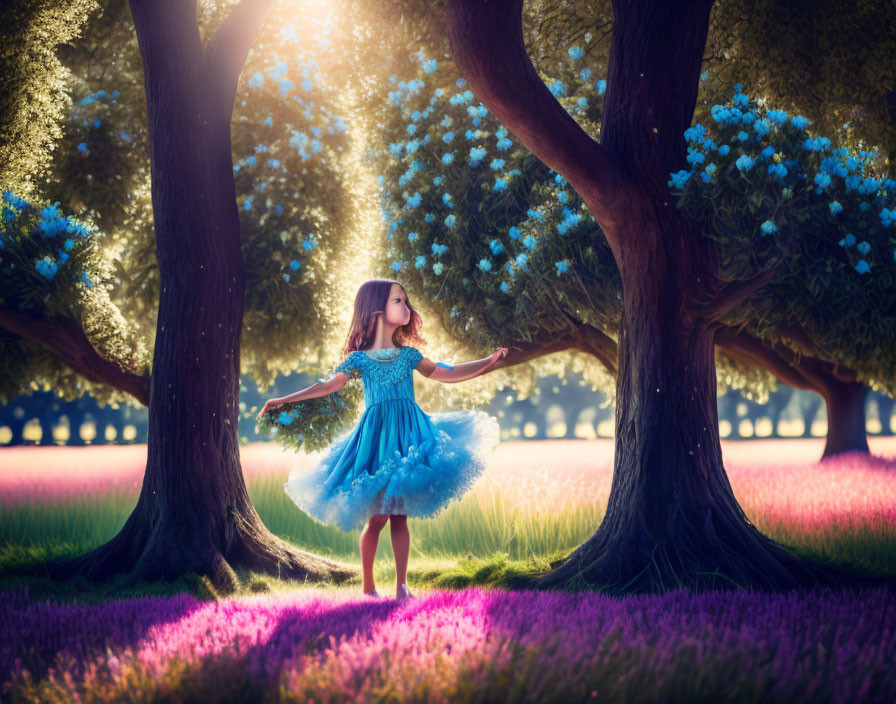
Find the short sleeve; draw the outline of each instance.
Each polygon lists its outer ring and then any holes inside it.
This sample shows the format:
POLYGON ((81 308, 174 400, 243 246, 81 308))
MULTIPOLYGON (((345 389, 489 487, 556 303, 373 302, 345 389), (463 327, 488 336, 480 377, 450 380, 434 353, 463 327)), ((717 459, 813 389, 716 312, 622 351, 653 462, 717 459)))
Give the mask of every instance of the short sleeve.
POLYGON ((361 375, 360 371, 357 365, 357 352, 352 352, 347 358, 334 369, 334 372, 343 372, 350 378, 359 378, 361 375))
POLYGON ((415 347, 410 347, 408 353, 408 357, 409 369, 414 370, 422 359, 423 355, 415 347))

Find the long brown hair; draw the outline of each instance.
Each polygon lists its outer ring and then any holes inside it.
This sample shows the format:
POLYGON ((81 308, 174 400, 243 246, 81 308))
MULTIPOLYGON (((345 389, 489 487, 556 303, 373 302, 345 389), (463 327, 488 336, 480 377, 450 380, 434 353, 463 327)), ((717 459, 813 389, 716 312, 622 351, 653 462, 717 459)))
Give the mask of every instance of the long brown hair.
MULTIPOLYGON (((384 315, 392 285, 398 283, 407 297, 407 292, 399 282, 388 279, 377 278, 368 280, 361 285, 355 297, 353 315, 343 354, 347 355, 354 351, 367 348, 373 343, 377 326, 377 315, 384 315)), ((410 310, 410 318, 408 323, 395 329, 392 336, 392 342, 397 347, 410 343, 424 344, 425 340, 419 335, 424 322, 422 316, 412 305, 408 297, 407 304, 410 310)))

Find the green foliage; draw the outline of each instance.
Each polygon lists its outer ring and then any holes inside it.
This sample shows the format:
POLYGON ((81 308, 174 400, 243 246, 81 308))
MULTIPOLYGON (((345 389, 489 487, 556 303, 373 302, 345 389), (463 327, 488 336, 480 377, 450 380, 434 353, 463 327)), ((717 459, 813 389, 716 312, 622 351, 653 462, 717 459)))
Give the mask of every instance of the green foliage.
MULTIPOLYGON (((711 16, 700 91, 694 117, 697 124, 707 121, 719 95, 737 81, 762 86, 763 99, 791 112, 797 109, 808 116, 819 132, 836 136, 838 143, 857 149, 879 144, 892 163, 896 147, 892 107, 896 49, 896 35, 892 31, 896 10, 892 3, 862 2, 848 6, 828 1, 810 9, 777 0, 756 3, 737 0, 715 5, 711 16)), ((874 344, 875 336, 893 325, 890 309, 893 279, 887 267, 875 267, 879 280, 861 290, 840 285, 855 273, 842 265, 855 266, 861 258, 855 247, 832 258, 830 234, 836 234, 833 244, 845 235, 812 229, 830 225, 822 207, 808 215, 795 208, 789 226, 798 233, 787 252, 752 235, 764 219, 755 216, 788 207, 781 203, 782 192, 767 188, 769 179, 751 175, 729 191, 712 184, 701 191, 702 203, 692 202, 694 210, 719 210, 714 232, 730 244, 742 232, 742 246, 723 253, 729 273, 759 271, 778 255, 789 256, 780 275, 792 274, 790 285, 781 287, 780 279, 727 320, 748 321, 773 341, 794 342, 770 335, 783 319, 807 312, 808 333, 820 345, 832 338, 840 356, 826 343, 822 351, 861 371, 864 382, 896 394, 896 387, 881 370, 896 369, 891 353, 893 344, 874 344), (812 240, 828 239, 814 250, 812 240), (748 232, 741 226, 744 220, 753 230, 748 232)), ((539 72, 545 75, 567 60, 566 47, 582 46, 587 63, 603 75, 613 34, 613 8, 610 2, 571 2, 560 5, 535 1, 522 8, 526 50, 539 72)), ((411 30, 399 40, 404 42, 416 35, 429 40, 429 6, 404 1, 392 9, 411 30)), ((726 378, 737 387, 746 382, 763 396, 763 381, 744 378, 728 357, 718 355, 726 378)), ((436 33, 431 42, 435 55, 447 50, 444 33, 436 33)), ((880 264, 888 255, 888 249, 876 248, 874 256, 880 264)), ((595 133, 577 116, 586 132, 595 133)))
MULTIPOLYGON (((836 137, 837 142, 855 149, 865 145, 878 145, 891 161, 896 157, 896 123, 893 111, 894 88, 896 81, 896 4, 871 0, 844 3, 837 0, 822 0, 810 4, 776 0, 735 0, 714 4, 705 54, 712 88, 720 93, 739 81, 746 85, 762 85, 762 95, 771 103, 790 112, 800 112, 809 117, 817 133, 836 137)), ((696 118, 700 121, 709 118, 699 113, 696 118)))
POLYGON ((0 7, 0 190, 14 189, 21 194, 31 195, 38 178, 45 173, 50 160, 50 153, 61 132, 60 122, 65 114, 68 98, 64 86, 68 73, 55 54, 58 47, 77 37, 88 14, 100 6, 93 0, 77 0, 61 4, 50 0, 30 0, 5 3, 0 7))
MULTIPOLYGON (((308 327, 310 321, 292 320, 287 324, 270 313, 274 310, 298 311, 306 320, 311 312, 318 313, 317 325, 326 323, 326 316, 316 309, 314 289, 327 285, 336 263, 328 253, 344 236, 350 210, 345 208, 347 179, 341 172, 341 153, 350 146, 347 125, 336 109, 338 91, 328 83, 317 60, 302 46, 294 32, 284 31, 274 44, 262 41, 263 51, 252 52, 243 70, 233 133, 234 170, 247 273, 247 324, 268 341, 282 336, 285 329, 294 337, 296 327, 308 327)), ((314 51, 325 55, 329 51, 321 45, 314 51)))

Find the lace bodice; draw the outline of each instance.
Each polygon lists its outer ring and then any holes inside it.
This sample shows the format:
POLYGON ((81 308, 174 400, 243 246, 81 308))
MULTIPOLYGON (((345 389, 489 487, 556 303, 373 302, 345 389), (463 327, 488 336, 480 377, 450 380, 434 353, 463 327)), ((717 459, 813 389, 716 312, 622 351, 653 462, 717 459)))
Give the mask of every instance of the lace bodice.
POLYGON ((401 346, 397 352, 385 350, 354 351, 340 364, 335 368, 335 372, 343 372, 351 378, 360 378, 363 384, 365 403, 368 408, 376 403, 392 399, 404 398, 414 400, 413 372, 423 356, 416 348, 409 346, 401 346))

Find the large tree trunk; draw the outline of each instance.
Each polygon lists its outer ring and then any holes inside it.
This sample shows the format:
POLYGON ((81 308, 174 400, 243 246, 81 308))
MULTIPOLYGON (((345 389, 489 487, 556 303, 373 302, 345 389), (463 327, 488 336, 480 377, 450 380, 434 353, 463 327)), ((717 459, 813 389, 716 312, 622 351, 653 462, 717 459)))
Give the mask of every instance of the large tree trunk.
POLYGON ((546 587, 571 584, 598 586, 612 592, 655 592, 683 586, 695 589, 718 589, 736 586, 774 590, 805 586, 825 581, 828 572, 803 561, 756 529, 738 504, 724 470, 719 442, 713 331, 696 321, 687 282, 694 280, 706 259, 699 250, 690 250, 689 237, 681 232, 663 230, 650 211, 641 213, 644 220, 632 225, 656 234, 639 261, 632 257, 624 274, 625 300, 619 350, 614 476, 606 514, 595 535, 539 583, 546 587), (667 263, 691 261, 696 269, 678 272, 667 263))
POLYGON ((833 570, 802 561, 754 528, 735 500, 721 461, 715 388, 714 329, 723 314, 765 283, 774 269, 743 282, 721 282, 715 248, 676 210, 666 184, 669 175, 685 163, 686 146, 683 134, 693 116, 712 3, 651 1, 613 2, 615 15, 600 143, 595 143, 555 101, 527 56, 523 39, 520 0, 484 3, 467 0, 449 1, 450 40, 455 61, 483 104, 546 164, 563 175, 584 200, 606 236, 622 276, 624 305, 618 361, 614 476, 606 516, 594 536, 537 583, 537 587, 594 586, 617 592, 655 592, 677 587, 785 589, 833 580, 833 570))
POLYGON ((847 452, 858 452, 869 453, 865 422, 865 404, 869 388, 862 383, 846 382, 829 377, 821 391, 826 403, 828 423, 827 437, 822 460, 847 452))
POLYGON ((232 164, 229 126, 236 80, 227 86, 226 75, 233 62, 227 52, 243 53, 235 69, 237 77, 251 42, 238 34, 250 30, 253 37, 268 4, 243 2, 222 26, 215 41, 244 43, 243 48, 222 45, 203 50, 198 33, 194 4, 184 1, 150 2, 131 0, 144 68, 150 133, 152 193, 161 284, 157 333, 150 388, 147 466, 138 503, 120 533, 108 543, 81 558, 51 565, 51 574, 65 576, 80 572, 95 580, 125 571, 134 579, 173 579, 188 572, 209 576, 215 586, 229 592, 238 582, 234 567, 266 572, 286 578, 343 580, 358 570, 294 549, 265 529, 249 499, 240 463, 237 428, 240 351, 245 282, 232 164))

